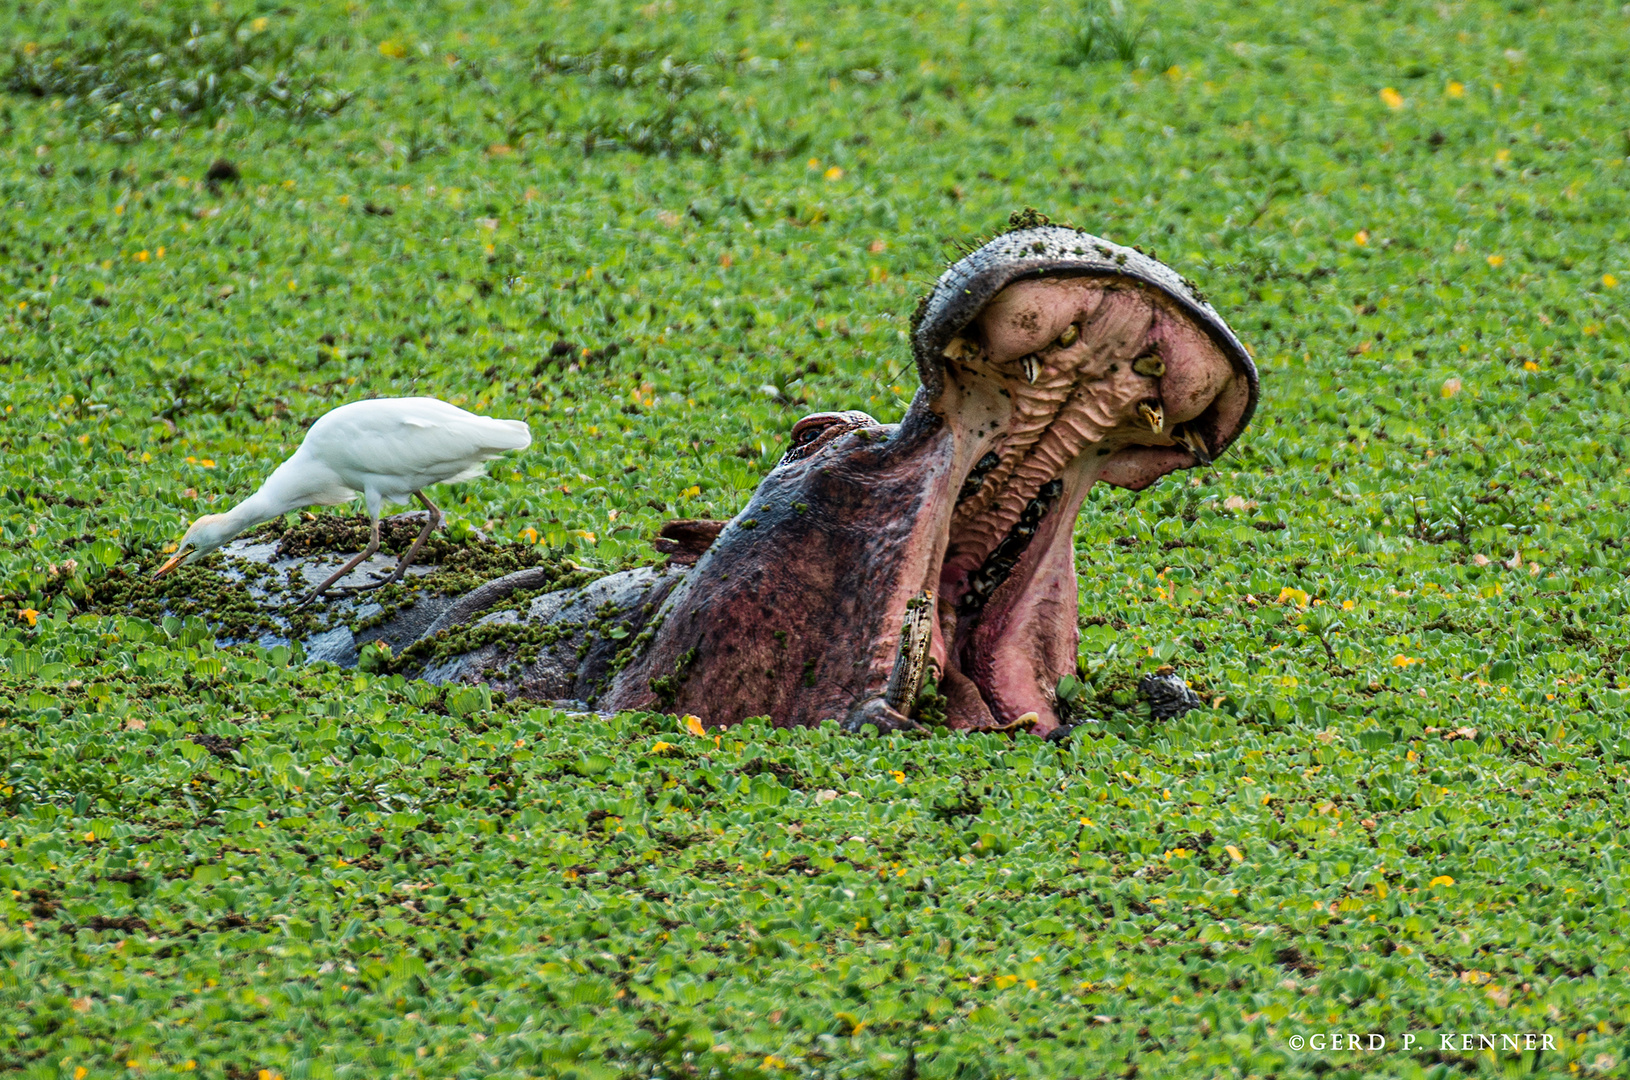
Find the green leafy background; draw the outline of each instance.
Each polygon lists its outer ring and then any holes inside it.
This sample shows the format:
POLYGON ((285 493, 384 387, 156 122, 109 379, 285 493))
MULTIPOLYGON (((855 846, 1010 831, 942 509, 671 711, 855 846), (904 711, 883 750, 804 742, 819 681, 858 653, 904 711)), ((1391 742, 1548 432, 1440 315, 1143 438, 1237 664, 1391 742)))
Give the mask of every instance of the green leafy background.
POLYGON ((0 761, 0 1068, 30 1076, 1172 1076, 1623 1075, 1627 1014, 1625 897, 1627 380, 1629 11, 1616 3, 927 5, 561 3, 524 6, 43 4, 7 9, 0 149, 0 364, 8 389, 0 429, 0 761), (1097 490, 1078 521, 1084 694, 1103 723, 1064 746, 998 736, 871 739, 750 727, 696 737, 671 717, 582 718, 381 676, 308 668, 285 649, 215 648, 203 623, 83 612, 104 577, 143 573, 192 516, 248 494, 322 410, 366 394, 427 393, 533 425, 535 447, 440 495, 455 522, 607 569, 643 559, 662 519, 734 513, 806 410, 859 407, 893 421, 912 392, 906 317, 945 261, 1026 205, 1159 255, 1202 286, 1259 357, 1263 405, 1247 436, 1212 470, 1174 475, 1142 495, 1097 490), (1137 676, 1169 662, 1212 707, 1155 725, 1134 701, 1137 676), (1441 1049, 1449 1032, 1546 1032, 1552 1052, 1441 1049), (1290 1037, 1331 1030, 1388 1033, 1386 1052, 1293 1050, 1290 1037))

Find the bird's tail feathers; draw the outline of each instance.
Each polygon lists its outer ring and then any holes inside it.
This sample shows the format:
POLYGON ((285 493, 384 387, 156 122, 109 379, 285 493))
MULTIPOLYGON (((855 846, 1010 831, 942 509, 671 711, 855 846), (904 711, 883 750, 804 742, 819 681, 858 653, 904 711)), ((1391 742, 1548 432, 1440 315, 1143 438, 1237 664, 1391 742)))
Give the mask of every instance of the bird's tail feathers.
POLYGON ((530 446, 532 439, 528 425, 524 421, 492 419, 490 423, 491 449, 496 451, 525 449, 530 446))

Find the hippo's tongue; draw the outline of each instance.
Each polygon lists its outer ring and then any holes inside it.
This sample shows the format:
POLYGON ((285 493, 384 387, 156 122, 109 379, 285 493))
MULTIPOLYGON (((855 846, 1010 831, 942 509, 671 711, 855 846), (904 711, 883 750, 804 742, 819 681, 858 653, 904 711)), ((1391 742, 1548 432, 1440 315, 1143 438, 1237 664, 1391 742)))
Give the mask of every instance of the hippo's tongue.
POLYGON ((941 605, 941 630, 947 643, 948 679, 961 693, 949 693, 952 727, 1005 727, 1034 712, 1037 720, 1053 716, 1053 690, 1061 673, 1073 672, 1077 597, 1073 553, 1073 520, 1099 462, 1096 455, 1080 457, 1058 476, 1044 483, 982 563, 965 576, 966 589, 941 605))

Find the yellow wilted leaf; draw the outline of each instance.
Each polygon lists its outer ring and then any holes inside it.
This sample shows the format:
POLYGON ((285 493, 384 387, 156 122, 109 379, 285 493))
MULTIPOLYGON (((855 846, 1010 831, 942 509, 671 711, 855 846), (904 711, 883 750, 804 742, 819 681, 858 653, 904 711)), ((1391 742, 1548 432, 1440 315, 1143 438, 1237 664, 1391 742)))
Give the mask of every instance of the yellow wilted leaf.
POLYGON ((1385 882, 1380 882, 1375 885, 1375 894, 1380 899, 1385 899, 1389 892, 1389 888, 1385 882))
POLYGON ((1393 657, 1391 662, 1392 666, 1402 668, 1417 664, 1422 662, 1421 658, 1417 658, 1406 656, 1402 654, 1398 654, 1393 657))
POLYGON ((1453 397, 1461 391, 1463 387, 1462 381, 1458 378, 1453 377, 1448 379, 1442 384, 1441 391, 1442 397, 1447 398, 1453 397))
POLYGON ((1019 981, 1017 975, 1000 975, 995 977, 993 981, 995 986, 999 990, 1006 989, 1014 985, 1019 981))
POLYGON ((1380 98, 1386 105, 1389 109, 1396 110, 1401 109, 1404 105, 1404 99, 1394 88, 1386 87, 1381 90, 1379 94, 1380 98))
POLYGON ((1303 590, 1290 586, 1284 586, 1281 591, 1278 598, 1278 602, 1283 603, 1288 600, 1296 603, 1298 607, 1307 607, 1309 603, 1309 594, 1303 590))
POLYGON ((1233 845, 1226 845, 1225 850, 1232 860, 1237 863, 1242 862, 1245 857, 1239 848, 1233 845))
POLYGON ((687 715, 683 717, 682 723, 687 731, 694 736, 702 737, 706 734, 705 728, 700 718, 694 715, 687 715))
POLYGON ((1617 286, 1619 280, 1612 274, 1604 274, 1602 278, 1602 283, 1604 287, 1613 288, 1617 286))
POLYGON ((1445 88, 1447 96, 1458 99, 1464 97, 1465 88, 1463 83, 1450 80, 1445 88))
POLYGON ((1455 879, 1447 875, 1440 875, 1432 879, 1429 883, 1429 887, 1434 888, 1441 886, 1451 886, 1455 884, 1455 879))

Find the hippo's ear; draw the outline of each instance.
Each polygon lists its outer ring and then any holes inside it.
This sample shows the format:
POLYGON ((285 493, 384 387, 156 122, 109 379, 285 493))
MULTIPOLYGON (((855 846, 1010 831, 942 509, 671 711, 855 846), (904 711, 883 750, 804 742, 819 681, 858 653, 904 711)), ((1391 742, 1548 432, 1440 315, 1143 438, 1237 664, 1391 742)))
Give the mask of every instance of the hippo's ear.
POLYGON ((652 544, 658 552, 672 556, 672 561, 681 565, 689 565, 695 563, 715 541, 727 522, 718 520, 696 519, 682 519, 665 522, 652 544))
POLYGON ((1255 366, 1235 367, 1202 414, 1177 425, 1173 435, 1185 446, 1128 446, 1114 452, 1098 476, 1099 480, 1134 491, 1142 490, 1170 472, 1206 464, 1226 450, 1247 425, 1257 405, 1258 385, 1255 366))

